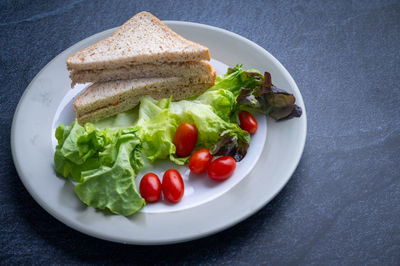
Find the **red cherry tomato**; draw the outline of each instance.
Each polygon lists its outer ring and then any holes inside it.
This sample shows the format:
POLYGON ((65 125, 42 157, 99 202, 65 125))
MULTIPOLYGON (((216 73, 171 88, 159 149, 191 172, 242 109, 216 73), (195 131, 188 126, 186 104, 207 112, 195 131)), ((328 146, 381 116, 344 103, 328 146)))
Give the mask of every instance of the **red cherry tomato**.
POLYGON ((161 183, 158 177, 158 176, 153 173, 148 173, 142 177, 139 187, 139 188, 141 196, 149 203, 158 201, 161 197, 161 183))
POLYGON ((180 201, 183 196, 184 192, 184 184, 182 178, 180 174, 177 170, 173 169, 169 169, 164 173, 163 177, 162 186, 162 190, 166 199, 172 203, 176 203, 180 201))
POLYGON ((240 125, 241 129, 245 130, 251 135, 255 133, 257 129, 258 125, 256 120, 249 112, 242 110, 240 112, 239 110, 239 115, 240 125))
POLYGON ((191 123, 187 122, 183 122, 176 130, 173 142, 176 147, 176 155, 179 157, 185 157, 191 154, 196 145, 198 136, 198 131, 195 125, 191 123))
POLYGON ((208 148, 205 148, 198 150, 190 157, 188 166, 191 171, 197 174, 200 174, 206 171, 209 166, 211 162, 213 157, 210 153, 209 149, 208 148))
POLYGON ((221 181, 225 180, 230 177, 233 173, 236 167, 236 162, 232 157, 228 156, 222 156, 211 163, 208 169, 208 174, 210 178, 216 181, 221 181))

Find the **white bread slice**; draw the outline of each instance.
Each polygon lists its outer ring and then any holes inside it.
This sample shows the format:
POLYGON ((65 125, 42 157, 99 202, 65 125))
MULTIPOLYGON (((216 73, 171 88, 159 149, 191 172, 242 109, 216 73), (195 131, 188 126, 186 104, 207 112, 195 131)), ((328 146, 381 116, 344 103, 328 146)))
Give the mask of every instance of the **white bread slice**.
POLYGON ((173 100, 178 100, 183 99, 200 94, 209 88, 214 85, 216 75, 214 70, 211 80, 209 75, 191 78, 174 77, 164 78, 148 78, 112 81, 99 83, 95 83, 88 87, 74 102, 74 108, 76 112, 79 124, 83 124, 90 121, 95 121, 135 107, 138 104, 141 97, 147 95, 157 99, 167 98, 171 96, 173 100))
POLYGON ((110 69, 76 70, 70 71, 70 77, 72 81, 72 88, 76 83, 99 82, 103 82, 113 80, 135 79, 142 78, 165 77, 190 77, 207 75, 212 77, 213 70, 211 66, 203 60, 199 62, 188 62, 168 63, 160 65, 151 64, 147 64, 128 66, 121 67, 114 69, 110 69))
POLYGON ((208 48, 196 43, 187 40, 172 30, 157 18, 148 12, 140 12, 126 22, 109 37, 94 44, 72 55, 67 58, 67 66, 69 70, 98 69, 105 69, 116 68, 124 66, 128 64, 161 64, 165 62, 178 62, 191 61, 210 60, 209 52, 208 48))

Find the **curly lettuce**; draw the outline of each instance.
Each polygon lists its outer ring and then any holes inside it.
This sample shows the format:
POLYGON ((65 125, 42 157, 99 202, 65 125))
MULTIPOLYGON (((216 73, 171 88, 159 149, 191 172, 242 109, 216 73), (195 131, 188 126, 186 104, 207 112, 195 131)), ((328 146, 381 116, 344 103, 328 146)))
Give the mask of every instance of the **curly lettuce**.
POLYGON ((289 93, 284 90, 277 87, 272 84, 271 76, 269 72, 265 72, 263 76, 258 70, 250 70, 244 71, 241 65, 238 65, 234 68, 230 68, 226 75, 222 76, 220 80, 217 79, 216 87, 229 87, 237 96, 237 101, 239 109, 246 109, 253 111, 260 112, 278 121, 295 117, 300 117, 302 113, 302 109, 297 105, 295 103, 296 100, 294 95, 289 93))
POLYGON ((145 205, 145 201, 138 192, 135 181, 135 176, 143 165, 143 161, 141 153, 141 146, 140 141, 137 137, 135 129, 121 130, 115 135, 111 144, 109 144, 105 150, 99 154, 99 158, 102 164, 99 168, 82 172, 82 182, 75 186, 75 191, 79 198, 87 205, 100 209, 107 209, 114 213, 126 216, 131 215, 139 210, 145 205))
POLYGON ((144 206, 145 202, 138 192, 135 181, 135 176, 143 165, 143 161, 141 153, 142 147, 139 139, 137 135, 137 129, 131 128, 116 130, 109 129, 105 130, 100 130, 89 123, 84 126, 79 125, 76 120, 69 126, 59 125, 56 130, 56 137, 58 141, 54 157, 56 172, 65 177, 71 176, 74 181, 78 183, 75 187, 75 191, 81 201, 90 206, 100 209, 106 209, 114 213, 126 216, 133 214, 144 206))

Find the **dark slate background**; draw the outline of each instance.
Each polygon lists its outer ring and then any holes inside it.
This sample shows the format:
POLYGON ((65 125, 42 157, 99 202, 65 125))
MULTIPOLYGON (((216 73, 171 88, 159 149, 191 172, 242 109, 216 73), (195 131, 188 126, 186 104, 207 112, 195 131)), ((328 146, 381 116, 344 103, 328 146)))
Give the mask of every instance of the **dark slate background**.
POLYGON ((63 263, 112 264, 120 263, 217 264, 317 264, 371 264, 400 265, 400 162, 399 158, 400 138, 400 52, 400 4, 399 0, 387 1, 126 1, 88 1, 66 0, 62 1, 0 1, 0 8, 0 240, 0 264, 34 263, 41 264, 63 263), (259 44, 281 61, 296 81, 304 97, 308 115, 308 137, 302 160, 289 183, 274 200, 247 220, 229 229, 207 238, 175 245, 150 247, 122 245, 95 239, 72 230, 49 215, 32 199, 19 180, 12 160, 9 142, 12 118, 21 95, 31 80, 51 59, 73 44, 93 34, 119 25, 141 10, 150 11, 161 19, 192 21, 220 27, 237 33, 259 44))

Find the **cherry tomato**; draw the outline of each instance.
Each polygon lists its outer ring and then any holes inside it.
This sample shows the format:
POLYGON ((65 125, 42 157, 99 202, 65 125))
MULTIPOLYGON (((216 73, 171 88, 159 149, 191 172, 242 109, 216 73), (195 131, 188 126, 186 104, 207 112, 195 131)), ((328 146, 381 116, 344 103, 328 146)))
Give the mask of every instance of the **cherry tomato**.
POLYGON ((142 177, 139 187, 139 188, 141 196, 149 203, 158 201, 161 197, 161 183, 158 177, 158 176, 153 173, 148 173, 142 177))
POLYGON ((183 196, 184 192, 184 184, 182 178, 180 174, 177 170, 173 169, 169 169, 164 173, 163 177, 162 186, 162 190, 166 199, 172 203, 176 203, 180 201, 183 196))
POLYGON ((179 157, 185 157, 191 154, 196 145, 198 136, 198 132, 197 127, 193 124, 188 122, 184 122, 176 130, 173 142, 176 147, 176 155, 179 157))
POLYGON ((198 150, 190 157, 188 166, 191 171, 197 174, 200 174, 206 171, 209 166, 211 162, 213 157, 210 153, 209 149, 208 148, 205 148, 198 150))
POLYGON ((225 180, 230 177, 233 173, 236 167, 236 162, 232 157, 228 156, 222 156, 211 163, 208 169, 208 174, 210 178, 216 181, 221 181, 225 180))
POLYGON ((258 125, 256 120, 249 112, 242 110, 240 112, 239 110, 239 115, 240 125, 241 129, 245 130, 251 135, 255 133, 257 129, 258 125))

